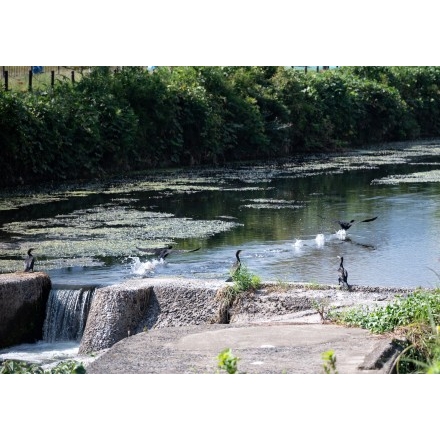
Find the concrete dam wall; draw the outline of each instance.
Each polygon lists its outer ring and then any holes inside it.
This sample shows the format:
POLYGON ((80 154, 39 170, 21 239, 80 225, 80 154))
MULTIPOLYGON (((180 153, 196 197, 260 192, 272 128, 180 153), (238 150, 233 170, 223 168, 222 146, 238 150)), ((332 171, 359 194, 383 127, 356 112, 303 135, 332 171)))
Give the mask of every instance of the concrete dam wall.
POLYGON ((42 339, 42 332, 47 302, 51 288, 51 281, 48 275, 42 272, 27 273, 21 272, 5 274, 0 274, 0 348, 4 348, 23 343, 31 343, 42 339))

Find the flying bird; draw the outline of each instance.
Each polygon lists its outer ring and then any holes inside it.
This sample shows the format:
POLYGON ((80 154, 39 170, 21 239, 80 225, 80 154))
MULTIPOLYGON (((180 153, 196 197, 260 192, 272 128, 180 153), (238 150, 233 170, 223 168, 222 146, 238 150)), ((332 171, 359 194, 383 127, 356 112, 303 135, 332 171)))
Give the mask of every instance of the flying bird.
MULTIPOLYGON (((363 220, 358 221, 353 219, 349 221, 335 220, 333 220, 333 222, 338 223, 343 230, 346 231, 356 222, 360 223, 365 222, 370 222, 375 220, 379 217, 375 216, 377 217, 370 218, 363 220)), ((327 219, 318 214, 318 218, 319 217, 324 220, 326 220, 327 219)))
POLYGON ((35 248, 30 248, 27 253, 27 256, 25 260, 24 267, 24 271, 27 272, 33 272, 34 270, 34 266, 35 258, 32 254, 32 252, 34 249, 35 248))
POLYGON ((154 255, 160 259, 164 259, 168 257, 170 254, 177 253, 186 253, 198 251, 200 247, 195 249, 189 250, 182 250, 174 249, 172 245, 168 245, 168 246, 160 248, 145 248, 137 247, 137 249, 148 254, 154 255))
MULTIPOLYGON (((352 220, 348 222, 339 220, 335 220, 335 222, 339 224, 342 229, 346 231, 347 230, 355 223, 355 220, 352 220)), ((364 222, 369 222, 373 221, 377 219, 377 215, 376 217, 371 218, 359 221, 358 221, 359 223, 364 222)))
POLYGON ((344 268, 343 263, 343 258, 342 256, 338 256, 338 257, 340 260, 340 265, 338 269, 339 276, 338 279, 338 284, 341 285, 342 283, 342 287, 346 286, 349 291, 350 289, 350 287, 348 283, 348 271, 344 268))
POLYGON ((225 281, 228 282, 232 282, 233 280, 234 275, 237 274, 241 267, 241 261, 239 256, 242 251, 243 250, 237 250, 236 255, 236 260, 230 269, 230 272, 231 276, 225 281))

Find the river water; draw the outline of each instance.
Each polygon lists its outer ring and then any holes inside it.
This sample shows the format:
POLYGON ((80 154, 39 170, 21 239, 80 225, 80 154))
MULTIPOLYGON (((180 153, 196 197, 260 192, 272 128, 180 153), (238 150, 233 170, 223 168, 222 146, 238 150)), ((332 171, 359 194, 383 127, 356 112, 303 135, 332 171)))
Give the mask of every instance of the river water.
MULTIPOLYGON (((0 193, 0 273, 23 270, 23 261, 28 248, 35 248, 35 271, 46 271, 59 291, 114 284, 133 278, 156 277, 190 277, 226 280, 237 250, 242 249, 241 261, 263 281, 328 283, 338 284, 339 256, 343 256, 349 284, 391 287, 438 287, 440 271, 440 141, 383 145, 372 150, 267 163, 233 165, 227 168, 200 168, 188 170, 158 171, 134 177, 93 183, 50 186, 0 193), (179 251, 200 248, 197 252, 172 254, 163 261, 137 249, 170 245, 179 251), (336 220, 356 221, 344 234, 336 220), (361 222, 376 217, 373 222, 361 222)), ((75 356, 80 342, 55 340, 23 345, 0 351, 0 356, 43 362, 75 356)))
POLYGON ((360 151, 346 155, 317 156, 309 159, 235 166, 228 168, 200 168, 188 170, 155 172, 129 179, 41 188, 34 190, 0 194, 0 272, 22 270, 23 259, 29 246, 35 248, 35 269, 48 272, 54 284, 63 286, 106 285, 137 277, 193 277, 211 279, 227 279, 237 249, 242 249, 241 259, 250 271, 260 276, 263 281, 337 283, 338 256, 343 256, 350 284, 398 287, 438 286, 440 270, 440 172, 439 168, 440 142, 386 145, 373 151, 360 151), (140 251, 136 247, 158 247, 170 244, 180 250, 201 249, 196 252, 172 254, 164 261, 140 251), (336 220, 353 220, 353 226, 343 235, 336 220), (378 219, 365 223, 360 221, 373 217, 378 219))

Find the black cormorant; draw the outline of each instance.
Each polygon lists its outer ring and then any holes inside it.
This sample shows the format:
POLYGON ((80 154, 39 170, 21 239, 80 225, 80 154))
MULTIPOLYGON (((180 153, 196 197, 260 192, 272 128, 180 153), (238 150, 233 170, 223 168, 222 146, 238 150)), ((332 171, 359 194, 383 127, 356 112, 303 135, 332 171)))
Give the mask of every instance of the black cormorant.
POLYGON ((164 259, 173 253, 185 253, 199 251, 200 247, 195 249, 189 250, 181 250, 173 249, 173 248, 172 244, 162 248, 143 248, 137 247, 137 249, 143 252, 154 255, 160 259, 164 259))
POLYGON ((350 289, 350 287, 348 283, 348 273, 346 269, 344 268, 343 263, 343 258, 342 256, 338 256, 339 259, 340 257, 340 265, 338 269, 339 275, 338 280, 338 284, 341 285, 342 283, 342 287, 347 287, 347 289, 350 289))
POLYGON ((237 250, 236 255, 236 260, 230 269, 230 272, 231 276, 225 281, 228 282, 232 282, 233 280, 234 275, 240 270, 241 266, 241 261, 239 256, 242 251, 243 250, 237 250))
POLYGON ((24 271, 27 272, 33 272, 35 259, 31 252, 35 249, 34 248, 30 248, 27 253, 27 256, 25 260, 24 267, 24 271))
MULTIPOLYGON (((342 229, 346 231, 347 230, 352 226, 355 221, 356 220, 352 220, 348 222, 345 221, 335 220, 340 226, 342 229)), ((375 220, 376 218, 377 220, 377 216, 372 218, 371 218, 360 221, 357 222, 370 222, 375 220)))

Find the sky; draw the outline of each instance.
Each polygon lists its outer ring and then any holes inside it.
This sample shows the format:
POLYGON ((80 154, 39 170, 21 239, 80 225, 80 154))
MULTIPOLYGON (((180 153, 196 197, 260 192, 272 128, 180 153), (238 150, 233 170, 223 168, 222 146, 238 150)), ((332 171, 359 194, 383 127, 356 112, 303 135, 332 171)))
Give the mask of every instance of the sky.
POLYGON ((0 53, 1 65, 272 65, 437 65, 439 60, 436 14, 431 3, 426 0, 397 4, 389 0, 375 0, 356 2, 345 0, 315 0, 311 2, 294 2, 287 0, 221 0, 202 1, 198 0, 164 0, 152 3, 127 0, 120 2, 89 0, 77 0, 72 3, 49 0, 30 1, 22 0, 20 5, 25 13, 13 15, 11 20, 2 20, 2 35, 7 37, 3 41, 0 53))

